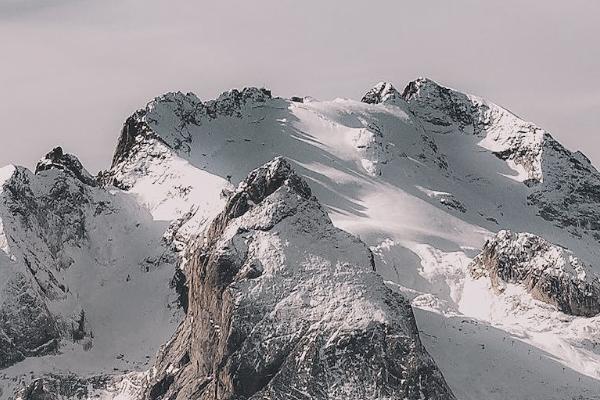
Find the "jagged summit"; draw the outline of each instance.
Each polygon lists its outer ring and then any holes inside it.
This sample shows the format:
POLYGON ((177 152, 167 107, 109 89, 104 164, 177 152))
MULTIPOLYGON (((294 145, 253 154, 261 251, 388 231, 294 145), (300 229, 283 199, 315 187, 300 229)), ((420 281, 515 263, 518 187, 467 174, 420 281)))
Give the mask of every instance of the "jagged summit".
POLYGON ((542 182, 544 178, 544 172, 542 168, 542 154, 545 142, 550 136, 542 129, 529 122, 523 120, 504 108, 481 98, 443 86, 428 78, 418 78, 407 85, 402 94, 402 98, 406 101, 411 112, 422 121, 426 130, 436 133, 446 134, 457 133, 481 137, 480 145, 494 153, 500 158, 525 171, 525 175, 521 178, 525 184, 533 185, 542 182))
POLYGON ((233 89, 221 94, 217 99, 206 102, 207 114, 213 118, 215 118, 219 115, 224 115, 231 116, 235 115, 239 116, 241 108, 247 104, 252 103, 263 103, 273 98, 270 90, 265 88, 247 87, 241 90, 233 89))
POLYGON ((126 162, 145 144, 151 142, 158 142, 174 149, 179 149, 191 140, 183 131, 188 124, 200 124, 199 118, 206 107, 195 94, 191 93, 184 94, 180 92, 170 92, 157 97, 148 103, 145 108, 136 111, 126 120, 121 131, 113 157, 111 168, 115 168, 120 163, 126 162), (180 128, 178 132, 161 132, 154 128, 164 117, 172 121, 176 120, 180 128))
POLYGON ((240 216, 250 209, 252 205, 258 204, 271 194, 281 187, 285 186, 305 199, 309 199, 312 195, 310 188, 303 179, 298 176, 292 168, 289 162, 284 157, 279 157, 252 171, 245 180, 241 182, 237 189, 229 199, 224 209, 229 217, 235 218, 240 216))
POLYGON ((97 182, 93 176, 85 169, 77 157, 71 154, 64 153, 62 147, 56 147, 44 156, 37 164, 35 170, 35 175, 43 171, 54 169, 62 170, 71 174, 84 183, 91 186, 96 186, 97 182))
POLYGON ((312 193, 310 188, 302 178, 297 175, 288 161, 282 157, 277 157, 257 169, 250 172, 248 176, 241 182, 233 193, 229 197, 222 212, 217 216, 209 227, 207 237, 215 237, 221 234, 229 222, 233 219, 240 217, 258 205, 269 196, 279 189, 284 190, 290 195, 295 195, 307 200, 312 198, 312 193))
MULTIPOLYGON (((28 367, 40 374, 45 367, 38 357, 47 356, 52 358, 52 369, 57 371, 73 361, 68 357, 75 352, 89 359, 85 363, 100 364, 108 352, 119 346, 130 347, 132 338, 138 344, 154 338, 160 330, 167 330, 165 338, 172 333, 168 323, 173 314, 165 300, 170 295, 169 282, 173 260, 172 252, 162 241, 164 226, 155 227, 148 211, 128 196, 108 191, 98 186, 76 158, 57 147, 40 160, 34 173, 23 167, 7 167, 0 169, 2 184, 0 191, 0 369, 23 368, 23 364, 32 363, 28 367), (131 331, 131 325, 153 325, 147 332, 131 331), (158 316, 155 324, 144 316, 146 312, 158 316), (150 265, 154 271, 166 265, 161 273, 151 273, 150 265), (158 294, 158 298, 149 298, 146 293, 158 294)), ((4 380, 0 380, 0 399, 13 394, 8 389, 4 380)), ((149 348, 153 353, 163 340, 157 338, 149 348)))
POLYGON ((402 93, 402 98, 407 101, 409 101, 415 96, 419 93, 419 91, 425 88, 431 90, 435 90, 439 88, 445 88, 439 84, 435 81, 429 78, 425 77, 419 77, 414 80, 409 82, 405 87, 402 93))
POLYGON ((371 104, 378 104, 383 103, 401 98, 400 94, 394 87, 391 83, 382 81, 377 84, 362 97, 361 102, 371 104))

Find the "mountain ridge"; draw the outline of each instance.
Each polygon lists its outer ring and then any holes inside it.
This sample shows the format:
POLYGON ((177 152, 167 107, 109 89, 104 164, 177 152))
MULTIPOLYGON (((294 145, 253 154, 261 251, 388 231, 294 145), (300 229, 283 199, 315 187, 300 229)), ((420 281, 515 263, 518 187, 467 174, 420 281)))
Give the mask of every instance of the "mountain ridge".
MULTIPOLYGON (((411 302, 423 345, 432 355, 455 397, 463 399, 503 398, 563 399, 577 396, 596 400, 600 336, 595 311, 578 315, 533 291, 531 281, 538 265, 528 257, 518 258, 527 280, 506 281, 498 291, 490 280, 472 273, 472 262, 498 232, 508 229, 518 235, 534 235, 550 248, 565 248, 596 274, 600 177, 586 156, 568 151, 541 128, 488 101, 444 87, 424 77, 409 83, 401 93, 384 81, 366 93, 362 102, 347 99, 298 101, 275 97, 266 89, 250 88, 228 91, 215 100, 203 102, 191 93, 170 93, 157 97, 125 121, 110 169, 86 186, 87 176, 73 158, 55 149, 42 160, 38 173, 23 172, 38 188, 29 204, 42 215, 69 215, 52 196, 58 196, 60 182, 68 182, 67 191, 93 193, 87 203, 68 199, 65 205, 76 214, 83 209, 85 240, 77 239, 72 251, 55 240, 57 252, 67 250, 70 266, 55 268, 53 252, 39 268, 57 275, 60 284, 82 272, 82 280, 70 282, 71 293, 93 294, 96 300, 85 303, 84 342, 60 335, 57 350, 43 357, 32 378, 22 372, 36 359, 29 357, 4 370, 12 380, 0 380, 1 398, 21 388, 23 399, 37 396, 154 398, 175 393, 178 358, 163 351, 154 373, 147 357, 162 342, 178 356, 192 334, 179 327, 184 339, 168 341, 178 323, 204 303, 194 300, 192 256, 225 207, 241 218, 265 195, 239 192, 239 185, 255 168, 283 155, 321 205, 323 214, 338 227, 366 242, 365 265, 373 265, 389 289, 411 302), (125 321, 147 327, 148 335, 138 338, 127 334, 125 321), (118 318, 109 319, 100 305, 105 302, 113 308, 125 308, 118 318), (125 342, 115 355, 105 346, 115 341, 125 342), (77 392, 60 392, 69 381, 77 392), (107 334, 115 326, 124 339, 107 334), (102 205, 98 216, 88 205, 102 205), (458 364, 468 353, 470 364, 458 364), (36 200, 47 196, 49 206, 36 200), (150 292, 159 294, 147 304, 150 292), (507 372, 501 380, 495 370, 507 372), (542 364, 542 357, 557 361, 542 364), (106 226, 119 227, 108 234, 106 226), (57 362, 59 374, 50 369, 57 362), (102 280, 93 276, 102 270, 102 280), (519 346, 530 346, 524 353, 519 346)), ((239 279, 251 281, 264 276, 259 265, 245 265, 239 279)), ((273 204, 252 226, 258 236, 270 213, 287 206, 273 204)), ((10 212, 1 216, 3 226, 30 233, 30 228, 13 224, 10 212)), ((81 313, 73 307, 71 326, 77 327, 81 313)), ((565 285, 560 287, 558 298, 574 293, 565 285)), ((36 230, 29 236, 47 240, 47 234, 36 230)), ((212 237, 221 237, 225 230, 212 229, 212 237)), ((226 217, 219 226, 226 227, 233 221, 226 217)), ((270 238, 265 247, 281 239, 270 238)), ((55 308, 54 300, 42 300, 55 308)))

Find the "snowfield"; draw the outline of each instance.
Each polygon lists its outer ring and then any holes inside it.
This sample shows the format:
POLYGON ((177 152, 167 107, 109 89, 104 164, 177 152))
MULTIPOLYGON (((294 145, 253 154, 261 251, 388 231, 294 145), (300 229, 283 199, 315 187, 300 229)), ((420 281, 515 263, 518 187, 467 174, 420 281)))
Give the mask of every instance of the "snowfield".
MULTIPOLYGON (((58 350, 22 359, 0 370, 0 399, 14 398, 12 394, 48 373, 82 377, 109 376, 109 389, 86 382, 85 396, 120 399, 139 398, 142 383, 152 379, 154 358, 161 344, 167 343, 183 317, 173 276, 187 265, 190 248, 227 203, 228 197, 249 172, 281 155, 307 183, 335 226, 365 241, 374 256, 375 268, 388 288, 411 300, 421 340, 458 400, 525 399, 554 400, 600 400, 600 316, 580 316, 567 313, 537 297, 521 282, 503 281, 499 292, 489 275, 471 273, 474 261, 487 242, 503 230, 534 235, 577 259, 579 264, 560 264, 574 275, 580 274, 577 265, 584 265, 590 276, 600 276, 600 175, 583 154, 565 149, 543 129, 486 100, 443 87, 426 78, 411 82, 402 93, 386 82, 376 85, 361 101, 346 99, 293 101, 272 96, 268 90, 251 88, 226 92, 217 99, 203 102, 193 94, 171 93, 158 97, 126 120, 111 167, 99 175, 97 186, 90 186, 66 163, 33 173, 11 165, 0 170, 2 186, 0 210, 0 310, 7 309, 5 282, 21 273, 56 325, 77 323, 81 310, 86 311, 81 341, 57 328, 58 350), (14 210, 24 207, 25 211, 58 216, 25 223, 14 210), (75 237, 54 234, 75 220, 85 233, 75 237), (52 190, 59 185, 78 195, 76 204, 71 196, 57 203, 52 190), (53 272, 44 278, 58 295, 50 295, 35 278, 53 272), (77 211, 69 221, 63 220, 66 204, 77 211), (11 195, 10 187, 26 188, 27 196, 11 195)), ((533 269, 549 260, 525 258, 518 268, 533 269)), ((265 244, 276 245, 276 240, 265 238, 265 244)), ((0 325, 1 340, 8 328, 0 325)), ((508 246, 523 245, 518 240, 508 246)))

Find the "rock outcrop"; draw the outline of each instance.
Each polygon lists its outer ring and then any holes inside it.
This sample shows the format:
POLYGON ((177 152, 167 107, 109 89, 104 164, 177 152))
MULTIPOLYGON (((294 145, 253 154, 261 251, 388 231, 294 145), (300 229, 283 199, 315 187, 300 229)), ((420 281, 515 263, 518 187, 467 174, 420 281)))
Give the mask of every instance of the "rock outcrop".
POLYGON ((361 102, 371 104, 378 104, 399 99, 401 99, 401 95, 394 87, 391 83, 387 82, 380 82, 370 90, 362 97, 361 102))
POLYGON ((97 182, 93 176, 86 170, 78 159, 78 158, 70 154, 64 153, 62 147, 56 147, 37 163, 35 171, 36 175, 42 171, 53 169, 57 169, 65 171, 71 174, 85 184, 92 186, 96 186, 97 182))
POLYGON ((524 121, 506 109, 478 97, 462 93, 443 86, 428 78, 420 78, 407 84, 402 94, 402 98, 407 102, 412 113, 421 120, 424 127, 428 132, 445 134, 452 133, 460 133, 481 136, 484 140, 482 144, 502 159, 513 162, 525 169, 527 176, 524 182, 528 184, 540 183, 543 179, 543 173, 541 163, 542 148, 546 132, 531 123, 524 121))
POLYGON ((514 233, 504 230, 486 243, 482 251, 473 261, 470 267, 471 275, 476 278, 489 277, 493 288, 498 292, 502 292, 506 283, 519 284, 524 286, 533 298, 555 306, 561 311, 573 315, 591 317, 600 313, 600 280, 590 267, 581 261, 569 251, 561 247, 552 244, 538 236, 527 233, 514 233))
POLYGON ((371 252, 360 240, 334 227, 305 182, 294 173, 289 163, 280 157, 251 172, 230 197, 223 211, 213 221, 188 256, 186 268, 190 287, 188 314, 174 336, 160 352, 157 363, 148 374, 148 381, 142 397, 148 399, 361 399, 367 398, 454 399, 443 377, 421 344, 410 305, 403 297, 387 288, 375 272, 371 252))
POLYGON ((600 242, 600 174, 587 158, 580 152, 570 152, 548 134, 543 145, 542 170, 544 174, 544 181, 532 188, 532 192, 528 197, 528 203, 538 208, 541 217, 579 237, 586 232, 600 242))
POLYGON ((17 398, 19 400, 57 400, 61 399, 78 400, 94 398, 92 394, 96 391, 106 388, 110 381, 109 377, 103 376, 88 378, 84 378, 74 375, 64 375, 50 374, 42 378, 36 379, 20 391, 17 398))

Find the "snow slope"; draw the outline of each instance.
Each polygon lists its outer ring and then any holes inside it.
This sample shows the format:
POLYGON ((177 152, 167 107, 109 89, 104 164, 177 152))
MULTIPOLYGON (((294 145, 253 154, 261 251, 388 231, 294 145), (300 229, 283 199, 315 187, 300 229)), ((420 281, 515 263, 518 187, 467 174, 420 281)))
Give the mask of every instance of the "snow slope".
POLYGON ((109 192, 138 204, 148 213, 149 225, 166 232, 172 251, 181 251, 223 207, 228 194, 251 170, 277 156, 285 156, 307 182, 335 225, 361 238, 374 252, 376 268, 389 287, 411 299, 423 342, 459 399, 600 399, 600 317, 568 316, 549 304, 534 299, 524 286, 510 283, 498 294, 487 279, 477 279, 469 274, 470 265, 487 240, 503 229, 533 234, 570 251, 595 274, 600 274, 599 257, 600 176, 583 154, 569 152, 541 128, 488 101, 441 86, 426 78, 411 82, 401 93, 385 82, 377 85, 360 101, 345 99, 322 101, 307 98, 290 100, 273 97, 268 90, 251 88, 226 92, 215 100, 202 102, 194 94, 170 93, 158 97, 126 120, 111 167, 99 179, 109 192))

